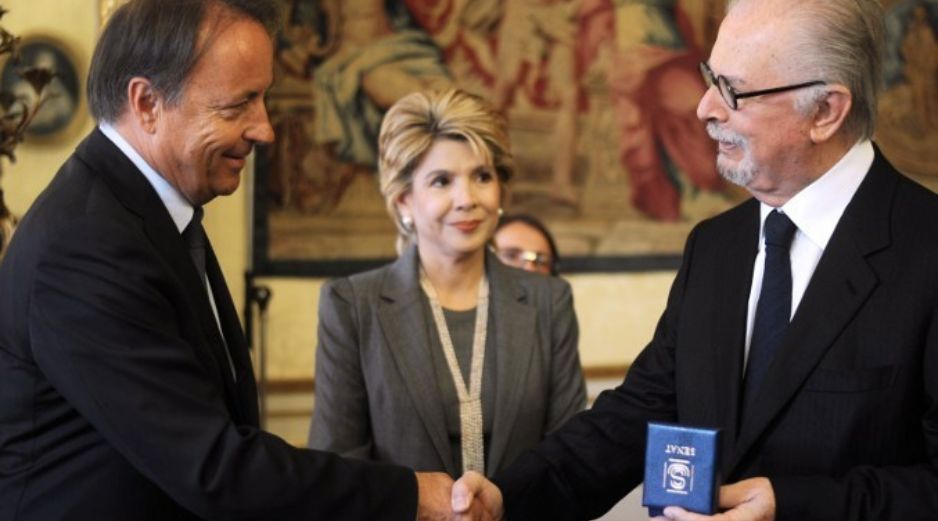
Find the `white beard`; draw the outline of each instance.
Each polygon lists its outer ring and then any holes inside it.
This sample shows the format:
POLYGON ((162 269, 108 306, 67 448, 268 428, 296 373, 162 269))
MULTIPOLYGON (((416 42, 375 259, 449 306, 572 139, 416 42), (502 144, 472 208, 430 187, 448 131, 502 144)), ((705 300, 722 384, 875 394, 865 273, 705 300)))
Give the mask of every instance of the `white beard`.
POLYGON ((731 144, 739 148, 743 154, 742 160, 734 166, 719 152, 717 158, 717 168, 720 175, 728 181, 742 187, 748 186, 754 178, 758 170, 753 160, 748 141, 743 137, 731 131, 719 127, 717 123, 711 121, 707 123, 706 130, 712 139, 731 144))

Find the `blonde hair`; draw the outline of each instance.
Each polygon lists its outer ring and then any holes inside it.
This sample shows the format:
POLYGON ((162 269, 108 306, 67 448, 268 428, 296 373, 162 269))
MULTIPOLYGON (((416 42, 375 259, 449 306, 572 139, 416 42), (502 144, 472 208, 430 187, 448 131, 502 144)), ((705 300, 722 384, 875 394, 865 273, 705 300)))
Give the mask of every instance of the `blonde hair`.
POLYGON ((414 241, 413 229, 403 223, 396 204, 400 197, 412 189, 413 173, 436 140, 449 139, 466 142, 473 152, 494 168, 503 189, 515 170, 505 120, 490 104, 481 98, 458 89, 448 89, 444 91, 423 91, 410 94, 397 101, 386 114, 381 126, 378 141, 378 166, 381 191, 389 213, 398 229, 397 249, 399 254, 414 241))

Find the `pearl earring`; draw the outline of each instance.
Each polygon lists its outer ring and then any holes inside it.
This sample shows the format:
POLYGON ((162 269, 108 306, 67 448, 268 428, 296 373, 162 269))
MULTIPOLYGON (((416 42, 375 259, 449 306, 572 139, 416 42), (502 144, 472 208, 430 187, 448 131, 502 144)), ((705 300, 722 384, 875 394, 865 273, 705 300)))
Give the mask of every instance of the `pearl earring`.
POLYGON ((413 219, 409 216, 405 215, 401 217, 401 223, 406 230, 408 231, 412 231, 413 227, 413 219))
POLYGON ((500 206, 497 211, 497 214, 499 218, 503 216, 504 215, 504 211, 500 206))

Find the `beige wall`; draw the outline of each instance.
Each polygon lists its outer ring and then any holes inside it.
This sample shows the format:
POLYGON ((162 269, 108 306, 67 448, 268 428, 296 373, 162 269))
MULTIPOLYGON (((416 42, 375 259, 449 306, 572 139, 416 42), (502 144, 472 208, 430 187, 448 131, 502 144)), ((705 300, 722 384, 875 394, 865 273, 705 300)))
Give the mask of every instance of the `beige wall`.
MULTIPOLYGON (((598 274, 570 276, 581 327, 581 351, 584 364, 591 366, 616 365, 629 363, 648 339, 664 303, 673 273, 646 273, 642 274, 598 274)), ((268 279, 258 281, 271 287, 274 295, 270 308, 268 334, 270 376, 276 378, 303 378, 312 376, 318 294, 322 279, 268 279)), ((98 0, 8 0, 1 3, 10 11, 2 20, 4 27, 22 37, 37 34, 55 37, 72 50, 84 79, 98 29, 98 0)), ((33 139, 21 144, 17 151, 18 161, 11 166, 4 159, 2 183, 8 204, 15 213, 22 214, 48 182, 58 168, 93 125, 83 100, 79 116, 73 127, 50 142, 38 143, 33 139)), ((206 214, 206 227, 217 252, 237 306, 242 307, 244 291, 243 275, 248 266, 249 246, 250 174, 246 173, 242 189, 233 196, 219 199, 209 205, 206 214)))

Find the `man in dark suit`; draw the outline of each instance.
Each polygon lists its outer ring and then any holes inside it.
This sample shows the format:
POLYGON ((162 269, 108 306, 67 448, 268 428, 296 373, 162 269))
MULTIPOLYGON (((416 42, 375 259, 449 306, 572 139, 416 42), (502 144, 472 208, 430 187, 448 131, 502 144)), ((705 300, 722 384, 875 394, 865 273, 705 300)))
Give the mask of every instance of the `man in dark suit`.
POLYGON ((514 520, 543 519, 580 520, 599 516, 642 480, 646 423, 660 421, 723 429, 721 466, 727 485, 720 489, 721 514, 709 517, 668 506, 663 514, 671 520, 938 520, 938 197, 898 173, 872 144, 883 35, 883 12, 875 0, 742 0, 731 4, 708 63, 700 67, 710 87, 699 103, 698 115, 719 145, 718 166, 725 178, 744 186, 755 198, 697 226, 689 237, 679 271, 653 339, 636 360, 622 386, 601 395, 592 410, 582 413, 493 479, 497 488, 471 473, 454 485, 454 505, 465 505, 474 493, 494 514, 514 520))
POLYGON ((272 81, 273 33, 278 6, 264 0, 133 0, 114 13, 95 50, 88 85, 91 110, 100 125, 80 145, 25 216, 0 270, 0 520, 373 519, 398 520, 440 519, 449 514, 449 477, 418 473, 400 467, 346 460, 329 453, 294 448, 259 428, 255 383, 245 342, 226 284, 200 223, 202 205, 237 188, 240 173, 253 146, 274 139, 262 97, 272 81))

